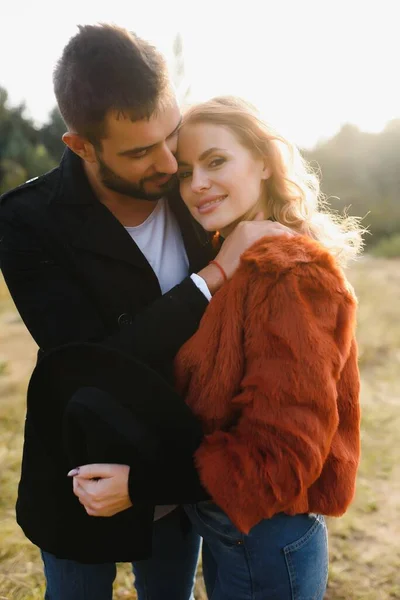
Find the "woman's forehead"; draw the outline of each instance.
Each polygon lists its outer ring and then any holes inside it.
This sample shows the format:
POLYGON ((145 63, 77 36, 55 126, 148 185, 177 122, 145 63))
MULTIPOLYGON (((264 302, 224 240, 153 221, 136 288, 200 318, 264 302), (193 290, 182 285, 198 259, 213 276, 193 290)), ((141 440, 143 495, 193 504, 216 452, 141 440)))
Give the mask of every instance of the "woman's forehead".
POLYGON ((240 145, 235 135, 231 132, 229 128, 223 125, 203 122, 197 123, 189 123, 182 125, 179 131, 178 142, 178 154, 182 153, 191 155, 200 153, 210 147, 218 147, 222 148, 227 147, 232 148, 240 145))

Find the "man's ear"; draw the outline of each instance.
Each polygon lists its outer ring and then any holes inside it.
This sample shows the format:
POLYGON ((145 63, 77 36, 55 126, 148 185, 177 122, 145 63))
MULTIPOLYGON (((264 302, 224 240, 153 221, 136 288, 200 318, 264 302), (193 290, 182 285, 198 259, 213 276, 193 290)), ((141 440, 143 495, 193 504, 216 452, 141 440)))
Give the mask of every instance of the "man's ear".
POLYGON ((70 132, 66 132, 62 137, 63 142, 76 154, 82 159, 90 163, 96 162, 96 156, 94 146, 85 138, 78 134, 70 132))

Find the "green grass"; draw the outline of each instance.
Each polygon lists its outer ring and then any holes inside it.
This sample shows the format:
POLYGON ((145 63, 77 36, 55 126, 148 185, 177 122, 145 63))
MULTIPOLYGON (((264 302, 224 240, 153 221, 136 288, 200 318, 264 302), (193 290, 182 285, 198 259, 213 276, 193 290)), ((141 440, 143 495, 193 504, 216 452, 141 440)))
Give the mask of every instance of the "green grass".
MULTIPOLYGON (((362 459, 359 471, 355 500, 344 517, 328 520, 330 543, 330 566, 329 583, 326 600, 391 600, 400 596, 400 447, 398 440, 400 433, 400 323, 398 306, 400 294, 400 261, 365 257, 353 266, 348 274, 359 298, 359 320, 358 331, 360 366, 362 377, 362 459)), ((14 309, 0 281, 0 338, 6 340, 1 349, 1 360, 5 365, 0 376, 0 600, 38 600, 43 598, 43 575, 38 551, 24 537, 15 522, 14 507, 20 464, 26 383, 35 349, 23 325, 9 318, 14 309)), ((130 565, 119 565, 114 594, 115 599, 135 600, 130 565)), ((197 600, 206 600, 199 570, 196 594, 197 600)))
POLYGON ((360 349, 360 365, 362 377, 362 457, 358 477, 356 497, 350 509, 343 518, 329 520, 331 563, 328 593, 326 597, 332 600, 386 600, 400 597, 400 546, 398 542, 400 533, 400 470, 399 466, 400 450, 398 439, 400 428, 400 328, 398 302, 400 291, 400 261, 364 258, 348 273, 359 297, 359 316, 358 337, 360 349))

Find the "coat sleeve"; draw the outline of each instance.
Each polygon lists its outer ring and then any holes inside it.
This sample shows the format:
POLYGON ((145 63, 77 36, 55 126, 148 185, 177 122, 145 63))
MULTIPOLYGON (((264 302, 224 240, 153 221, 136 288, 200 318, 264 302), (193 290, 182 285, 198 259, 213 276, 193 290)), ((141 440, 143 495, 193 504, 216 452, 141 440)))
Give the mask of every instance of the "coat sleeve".
MULTIPOLYGON (((292 507, 320 475, 339 423, 337 399, 340 376, 349 356, 353 337, 355 310, 355 299, 343 289, 339 291, 339 282, 311 263, 294 268, 281 277, 267 289, 260 276, 250 289, 244 330, 246 366, 239 393, 232 401, 240 416, 236 426, 229 431, 216 431, 206 436, 196 453, 196 462, 202 483, 217 504, 227 513, 238 528, 247 533, 251 527, 262 519, 292 507)), ((355 372, 347 378, 347 387, 358 389, 358 380, 355 372)))
POLYGON ((0 268, 16 307, 37 345, 44 351, 74 341, 92 341, 115 346, 136 356, 148 364, 168 363, 173 358, 180 347, 196 330, 208 302, 206 298, 189 277, 143 310, 134 315, 132 324, 122 326, 114 332, 108 331, 96 304, 80 280, 52 254, 51 245, 46 246, 17 214, 5 209, 7 205, 0 208, 0 268))

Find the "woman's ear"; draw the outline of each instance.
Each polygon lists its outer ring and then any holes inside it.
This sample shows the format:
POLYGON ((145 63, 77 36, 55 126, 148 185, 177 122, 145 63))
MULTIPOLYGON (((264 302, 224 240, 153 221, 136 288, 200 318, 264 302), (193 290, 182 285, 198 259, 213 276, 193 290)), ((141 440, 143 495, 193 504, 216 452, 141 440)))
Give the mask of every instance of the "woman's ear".
POLYGON ((78 134, 70 132, 66 132, 62 137, 63 142, 76 154, 81 158, 86 161, 91 163, 96 162, 96 156, 93 144, 91 143, 85 138, 78 134))
POLYGON ((266 160, 264 160, 263 167, 261 174, 261 178, 264 180, 268 180, 271 177, 272 171, 270 167, 270 166, 266 160))

